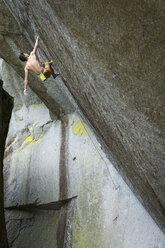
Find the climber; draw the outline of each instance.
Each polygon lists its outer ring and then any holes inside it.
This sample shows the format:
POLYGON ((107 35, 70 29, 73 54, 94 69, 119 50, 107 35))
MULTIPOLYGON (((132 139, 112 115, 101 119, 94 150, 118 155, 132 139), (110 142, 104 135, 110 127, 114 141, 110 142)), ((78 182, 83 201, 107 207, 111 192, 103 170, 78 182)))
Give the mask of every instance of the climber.
POLYGON ((25 72, 25 80, 24 91, 24 95, 26 95, 27 88, 28 82, 28 77, 29 71, 31 71, 35 73, 42 81, 44 81, 52 75, 54 79, 55 78, 60 74, 55 74, 51 66, 53 62, 52 61, 42 64, 39 60, 36 55, 37 50, 39 46, 39 37, 36 37, 36 40, 33 51, 30 54, 30 55, 26 53, 21 53, 19 56, 20 60, 24 62, 25 61, 26 61, 25 72))

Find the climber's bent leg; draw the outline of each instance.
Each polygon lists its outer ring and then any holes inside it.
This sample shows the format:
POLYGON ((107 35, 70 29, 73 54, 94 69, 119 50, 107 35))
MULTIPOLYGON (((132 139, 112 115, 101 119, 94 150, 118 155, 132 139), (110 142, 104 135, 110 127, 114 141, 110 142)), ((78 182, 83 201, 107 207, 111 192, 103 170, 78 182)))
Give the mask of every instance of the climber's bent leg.
POLYGON ((39 78, 43 81, 44 81, 52 75, 54 79, 60 74, 58 74, 54 73, 54 71, 51 66, 53 63, 52 61, 48 62, 47 62, 43 64, 41 70, 41 75, 40 73, 39 78))
POLYGON ((53 63, 53 61, 49 61, 51 62, 46 62, 45 64, 45 68, 49 68, 50 71, 52 76, 53 76, 54 80, 59 74, 55 74, 53 68, 51 66, 53 63))

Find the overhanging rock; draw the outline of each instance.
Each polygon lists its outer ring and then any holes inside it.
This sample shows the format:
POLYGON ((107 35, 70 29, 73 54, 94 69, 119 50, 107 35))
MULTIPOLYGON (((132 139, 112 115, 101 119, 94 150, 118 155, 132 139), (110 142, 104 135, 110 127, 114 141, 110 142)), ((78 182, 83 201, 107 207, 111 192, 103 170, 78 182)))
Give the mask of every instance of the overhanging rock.
MULTIPOLYGON (((38 33, 45 51, 58 65, 68 87, 81 107, 83 111, 107 146, 108 151, 116 166, 136 195, 161 228, 165 231, 164 164, 163 154, 164 146, 164 82, 163 64, 164 42, 164 26, 163 1, 126 1, 104 1, 100 0, 91 4, 87 1, 81 1, 70 4, 70 1, 63 1, 59 5, 58 1, 15 1, 4 1, 10 12, 4 9, 16 25, 14 29, 17 33, 12 33, 10 28, 6 33, 1 31, 2 38, 0 42, 7 42, 6 48, 0 51, 4 58, 23 76, 23 68, 21 73, 20 64, 16 62, 15 55, 19 46, 22 51, 27 51, 31 49, 34 35, 38 33), (18 43, 19 30, 21 30, 21 39, 26 41, 18 43), (5 50, 10 47, 11 57, 5 50)), ((47 94, 41 94, 33 82, 31 86, 43 100, 47 94)))

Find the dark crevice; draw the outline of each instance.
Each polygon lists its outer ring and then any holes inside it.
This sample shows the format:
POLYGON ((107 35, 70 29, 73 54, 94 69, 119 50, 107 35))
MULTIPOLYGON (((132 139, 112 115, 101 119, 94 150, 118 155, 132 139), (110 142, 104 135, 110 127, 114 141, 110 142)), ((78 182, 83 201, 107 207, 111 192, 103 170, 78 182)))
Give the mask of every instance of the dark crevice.
POLYGON ((68 197, 69 175, 68 168, 67 163, 68 165, 68 140, 67 133, 68 121, 66 116, 63 116, 62 119, 63 119, 61 122, 61 142, 60 159, 60 194, 59 198, 60 200, 67 199, 68 197))
MULTIPOLYGON (((60 200, 67 199, 69 194, 69 181, 68 160, 68 120, 66 116, 65 115, 61 115, 61 140, 60 161, 60 180, 59 184, 60 190, 60 197, 59 195, 60 200)), ((74 202, 73 198, 63 206, 62 207, 60 213, 60 219, 58 224, 57 235, 57 247, 60 248, 71 247, 72 245, 72 224, 71 224, 73 220, 74 202), (67 236, 68 234, 69 232, 69 237, 67 236)))
POLYGON ((62 206, 63 206, 75 197, 71 198, 69 198, 64 200, 51 202, 40 204, 38 204, 38 205, 34 203, 33 205, 33 203, 31 204, 11 206, 5 207, 6 210, 16 210, 29 211, 37 209, 40 210, 60 210, 62 206))
POLYGON ((72 247, 72 226, 73 222, 74 208, 74 204, 75 202, 73 198, 72 197, 72 201, 70 201, 61 208, 60 214, 60 218, 57 231, 57 247, 60 248, 65 248, 72 247))
POLYGON ((5 143, 8 131, 9 124, 13 107, 13 99, 8 93, 3 90, 2 85, 3 84, 1 80, 0 83, 0 243, 2 248, 8 248, 8 245, 7 236, 5 223, 4 208, 3 182, 3 160, 5 147, 5 143))

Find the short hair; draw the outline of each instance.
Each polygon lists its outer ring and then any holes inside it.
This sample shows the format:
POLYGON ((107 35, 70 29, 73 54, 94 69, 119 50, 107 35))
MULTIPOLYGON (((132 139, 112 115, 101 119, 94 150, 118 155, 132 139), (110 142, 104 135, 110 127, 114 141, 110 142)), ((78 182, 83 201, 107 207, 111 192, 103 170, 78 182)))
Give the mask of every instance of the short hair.
POLYGON ((25 53, 22 53, 19 55, 19 59, 24 62, 28 60, 26 58, 24 54, 25 53))

